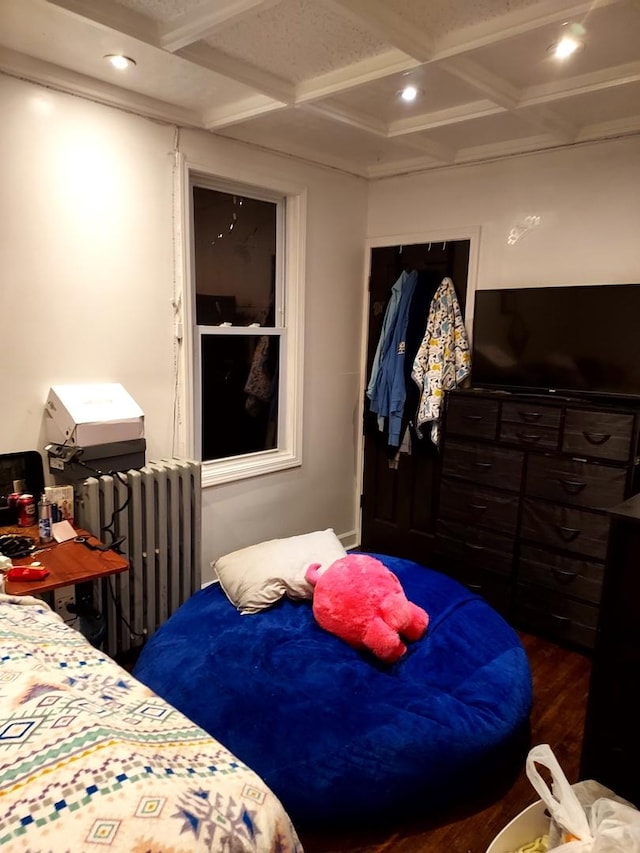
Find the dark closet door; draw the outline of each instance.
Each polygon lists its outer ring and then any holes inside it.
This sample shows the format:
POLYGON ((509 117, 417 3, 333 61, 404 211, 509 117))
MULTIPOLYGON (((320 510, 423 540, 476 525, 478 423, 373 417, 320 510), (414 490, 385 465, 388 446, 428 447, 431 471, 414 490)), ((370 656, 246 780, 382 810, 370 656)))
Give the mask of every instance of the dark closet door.
MULTIPOLYGON (((425 563, 430 560, 434 535, 437 487, 440 471, 440 457, 426 430, 423 438, 412 440, 412 454, 400 454, 395 468, 389 462, 396 453, 388 446, 386 428, 382 433, 378 428, 376 415, 369 411, 368 400, 365 396, 364 431, 364 463, 361 544, 363 550, 399 556, 425 563)), ((367 375, 368 382, 392 286, 403 270, 417 270, 426 274, 423 278, 439 280, 446 276, 452 277, 464 315, 470 241, 454 241, 445 243, 419 244, 376 248, 372 249, 369 300, 367 375)), ((414 417, 419 397, 417 385, 408 379, 405 421, 414 417)), ((420 323, 424 332, 428 313, 422 310, 420 317, 412 316, 410 322, 415 330, 420 323)))

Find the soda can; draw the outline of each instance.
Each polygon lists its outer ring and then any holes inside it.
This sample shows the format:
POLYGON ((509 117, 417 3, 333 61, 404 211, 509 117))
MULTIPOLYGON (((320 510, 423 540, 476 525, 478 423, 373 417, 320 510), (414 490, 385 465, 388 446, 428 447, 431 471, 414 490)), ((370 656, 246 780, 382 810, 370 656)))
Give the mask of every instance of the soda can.
POLYGON ((21 494, 17 501, 18 526, 24 527, 33 526, 36 522, 36 509, 34 496, 30 494, 21 494))

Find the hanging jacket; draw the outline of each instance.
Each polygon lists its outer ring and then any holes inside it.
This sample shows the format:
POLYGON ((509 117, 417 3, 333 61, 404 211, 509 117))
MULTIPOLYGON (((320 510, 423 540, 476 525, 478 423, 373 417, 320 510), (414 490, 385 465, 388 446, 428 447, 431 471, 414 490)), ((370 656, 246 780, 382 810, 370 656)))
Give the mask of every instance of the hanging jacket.
POLYGON ((370 398, 370 410, 378 415, 378 426, 383 429, 384 419, 388 418, 388 444, 397 447, 400 443, 400 435, 406 395, 406 386, 404 372, 404 359, 406 347, 405 338, 407 327, 409 310, 417 280, 417 273, 413 271, 406 275, 402 283, 400 298, 393 323, 388 335, 389 343, 384 347, 370 398))
POLYGON ((441 409, 445 391, 455 388, 470 374, 470 360, 469 343, 453 282, 446 276, 436 291, 431 304, 424 338, 415 357, 411 375, 421 391, 415 426, 419 436, 424 423, 431 423, 431 439, 435 445, 439 444, 441 409))
POLYGON ((377 380, 381 361, 390 343, 401 297, 403 287, 409 275, 406 271, 403 271, 392 287, 389 301, 386 310, 381 331, 373 361, 369 383, 366 390, 366 394, 369 399, 372 398, 377 380))

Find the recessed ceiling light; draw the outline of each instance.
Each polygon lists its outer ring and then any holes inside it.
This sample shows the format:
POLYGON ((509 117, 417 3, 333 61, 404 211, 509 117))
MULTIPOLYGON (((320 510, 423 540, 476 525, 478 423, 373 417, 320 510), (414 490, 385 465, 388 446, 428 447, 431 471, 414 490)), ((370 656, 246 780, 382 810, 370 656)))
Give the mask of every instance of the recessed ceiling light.
POLYGON ((110 54, 103 57, 114 67, 119 70, 125 70, 136 65, 135 60, 120 54, 110 54))
POLYGON ((405 102, 410 103, 416 100, 416 99, 420 93, 419 89, 413 85, 406 85, 398 94, 399 98, 405 102))
POLYGON ((585 32, 583 25, 572 23, 565 23, 563 26, 563 31, 558 41, 551 45, 548 50, 556 59, 563 60, 567 58, 583 47, 583 39, 585 32))

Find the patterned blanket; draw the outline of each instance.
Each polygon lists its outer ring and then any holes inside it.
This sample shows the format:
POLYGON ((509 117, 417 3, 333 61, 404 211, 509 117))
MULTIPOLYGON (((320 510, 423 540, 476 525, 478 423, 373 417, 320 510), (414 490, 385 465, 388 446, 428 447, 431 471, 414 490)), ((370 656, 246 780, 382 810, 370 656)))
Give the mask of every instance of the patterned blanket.
POLYGON ((229 751, 117 665, 37 598, 0 595, 0 846, 6 851, 74 851, 131 851, 135 853, 184 853, 203 850, 239 853, 302 853, 302 846, 281 804, 257 774, 242 764, 229 751))

